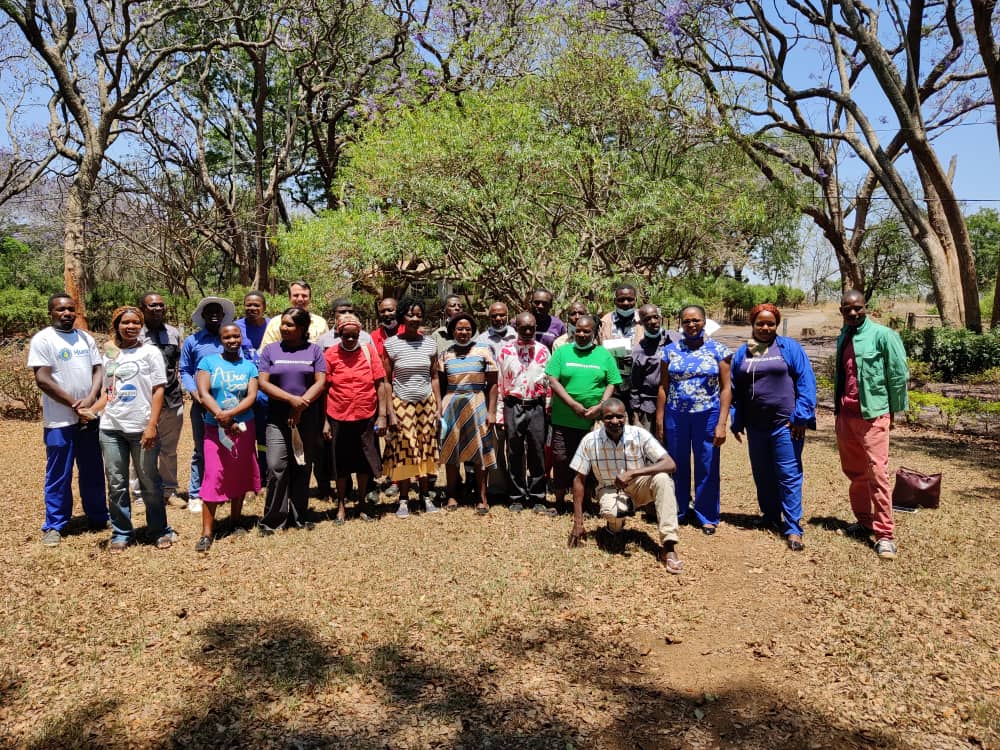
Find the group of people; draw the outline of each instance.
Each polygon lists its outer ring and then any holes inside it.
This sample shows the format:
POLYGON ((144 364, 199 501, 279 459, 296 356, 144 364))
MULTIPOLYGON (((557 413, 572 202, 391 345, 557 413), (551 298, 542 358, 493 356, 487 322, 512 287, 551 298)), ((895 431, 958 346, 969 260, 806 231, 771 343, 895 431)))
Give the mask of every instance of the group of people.
MULTIPOLYGON (((195 548, 205 553, 214 541, 216 508, 229 501, 234 534, 247 534, 242 518, 243 498, 266 483, 266 498, 258 529, 264 535, 289 527, 309 528, 310 476, 336 496, 335 523, 346 522, 349 488, 356 483, 359 519, 374 520, 378 490, 369 491, 373 479, 382 479, 387 496, 398 496, 397 518, 410 516, 413 483, 424 513, 456 510, 466 487, 478 514, 489 515, 492 502, 505 501, 511 511, 558 516, 571 492, 573 521, 569 542, 573 547, 585 536, 584 507, 590 501, 602 519, 610 548, 620 547, 625 519, 644 505, 655 509, 663 567, 675 575, 685 568, 677 553, 678 526, 685 522, 712 536, 720 524, 720 449, 729 433, 746 438, 762 523, 782 534, 791 550, 802 551, 802 453, 806 428, 815 428, 816 388, 811 363, 798 342, 777 334, 782 315, 776 306, 762 303, 750 311, 751 337, 734 352, 712 337, 704 308, 691 304, 681 311, 679 330, 668 330, 656 305, 638 305, 636 287, 622 283, 614 292, 614 310, 597 319, 581 301, 569 305, 566 323, 552 314, 553 294, 538 288, 512 321, 505 302, 490 304, 488 328, 481 332, 457 295, 445 299, 445 324, 431 331, 424 300, 385 298, 378 303, 378 326, 366 333, 348 298, 334 301, 332 324, 310 311, 311 289, 301 280, 289 285, 289 307, 268 320, 264 294, 246 294, 242 319, 229 299, 206 297, 192 314, 196 331, 185 339, 167 322, 163 296, 151 293, 112 314, 111 339, 101 352, 90 334, 75 328, 75 302, 65 294, 50 298, 51 325, 32 338, 28 362, 43 393, 46 458, 44 545, 56 546, 72 512, 71 474, 76 463, 83 509, 92 528, 113 527, 109 550, 118 554, 134 541, 132 502, 145 503, 147 528, 159 549, 178 541, 165 512, 168 504, 201 513, 202 531, 195 548), (177 492, 177 443, 183 421, 183 393, 190 395, 194 447, 187 499, 177 492), (441 465, 447 478, 443 498, 432 492, 441 465)), ((896 555, 888 477, 888 433, 893 414, 906 409, 907 361, 898 335, 868 318, 863 295, 849 290, 842 299, 844 326, 837 347, 835 412, 841 457, 859 533, 874 533, 879 557, 896 555)))

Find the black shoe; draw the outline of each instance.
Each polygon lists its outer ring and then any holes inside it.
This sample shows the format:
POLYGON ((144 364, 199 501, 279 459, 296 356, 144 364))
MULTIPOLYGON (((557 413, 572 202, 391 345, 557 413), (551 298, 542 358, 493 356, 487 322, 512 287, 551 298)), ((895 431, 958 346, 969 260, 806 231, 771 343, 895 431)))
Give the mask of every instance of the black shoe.
POLYGON ((514 502, 509 505, 508 508, 509 511, 515 513, 520 513, 524 510, 524 506, 519 502, 514 502))
POLYGON ((207 536, 200 537, 195 546, 195 551, 200 553, 204 553, 208 551, 211 547, 213 543, 212 537, 207 536))

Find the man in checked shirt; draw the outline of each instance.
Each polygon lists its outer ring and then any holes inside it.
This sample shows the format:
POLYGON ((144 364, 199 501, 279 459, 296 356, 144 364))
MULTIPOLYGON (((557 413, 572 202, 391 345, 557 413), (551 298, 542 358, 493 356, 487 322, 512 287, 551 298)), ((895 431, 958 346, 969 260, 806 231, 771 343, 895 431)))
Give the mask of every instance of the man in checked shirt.
POLYGON ((598 487, 596 494, 600 508, 600 516, 605 519, 612 538, 611 550, 621 549, 625 517, 634 513, 635 508, 653 503, 656 509, 658 529, 662 545, 657 558, 669 574, 680 574, 684 567, 675 550, 678 539, 677 510, 671 474, 676 468, 674 462, 653 435, 643 428, 627 424, 628 419, 624 403, 615 397, 605 399, 601 407, 601 427, 588 433, 583 439, 570 465, 576 473, 573 485, 574 521, 568 544, 574 548, 585 536, 582 509, 587 475, 594 472, 598 487))

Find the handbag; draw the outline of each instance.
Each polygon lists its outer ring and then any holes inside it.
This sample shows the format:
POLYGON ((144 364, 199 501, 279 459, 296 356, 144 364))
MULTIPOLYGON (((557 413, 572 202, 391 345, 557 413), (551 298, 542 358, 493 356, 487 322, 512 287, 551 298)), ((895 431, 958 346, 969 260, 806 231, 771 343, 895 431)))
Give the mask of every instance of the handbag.
POLYGON ((921 507, 934 509, 939 507, 942 474, 926 475, 920 472, 901 466, 896 473, 892 499, 892 504, 907 507, 921 507))

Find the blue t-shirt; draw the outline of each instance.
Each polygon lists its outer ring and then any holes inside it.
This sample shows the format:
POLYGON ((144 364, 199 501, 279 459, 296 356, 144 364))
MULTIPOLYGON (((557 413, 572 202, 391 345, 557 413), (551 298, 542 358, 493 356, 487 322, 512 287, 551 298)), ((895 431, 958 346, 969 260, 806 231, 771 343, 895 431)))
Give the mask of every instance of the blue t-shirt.
POLYGON ((739 380, 743 389, 742 397, 746 398, 747 423, 757 427, 773 428, 788 423, 795 408, 795 388, 788 367, 777 346, 771 346, 767 354, 763 356, 746 357, 740 364, 741 376, 739 380))
POLYGON ((243 338, 243 344, 244 356, 248 356, 255 364, 259 365, 259 356, 262 339, 270 319, 264 316, 262 325, 253 326, 245 317, 236 320, 235 323, 241 330, 243 338))
MULTIPOLYGON (((209 372, 211 377, 210 394, 223 410, 227 410, 235 407, 246 397, 250 380, 258 375, 257 367, 245 357, 235 362, 230 362, 220 354, 213 354, 200 359, 197 370, 209 372)), ((248 409, 234 417, 235 422, 246 422, 253 419, 253 409, 248 409)), ((205 409, 204 419, 207 424, 217 425, 215 418, 205 409)))
POLYGON ((731 356, 730 350, 724 345, 710 338, 705 338, 702 345, 696 349, 690 349, 683 340, 670 344, 664 349, 663 360, 667 364, 670 380, 667 399, 667 409, 677 412, 697 413, 710 410, 719 406, 720 372, 719 363, 731 356))

